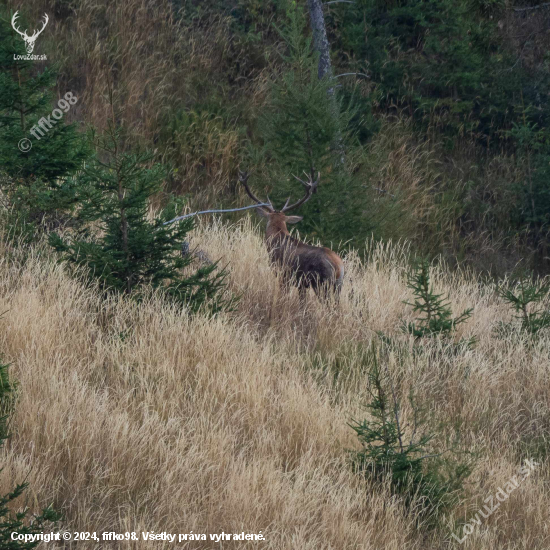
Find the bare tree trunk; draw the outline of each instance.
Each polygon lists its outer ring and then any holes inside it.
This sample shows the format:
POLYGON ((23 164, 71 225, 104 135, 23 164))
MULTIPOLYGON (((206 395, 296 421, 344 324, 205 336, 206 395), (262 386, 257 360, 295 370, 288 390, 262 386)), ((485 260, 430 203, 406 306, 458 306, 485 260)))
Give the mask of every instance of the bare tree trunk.
MULTIPOLYGON (((322 3, 320 0, 308 0, 308 5, 315 49, 319 54, 318 77, 321 79, 326 76, 332 79, 332 69, 330 57, 330 47, 327 36, 323 10, 322 3)), ((334 93, 332 87, 330 92, 334 93)))
POLYGON ((318 72, 318 77, 320 80, 326 77, 332 82, 328 90, 331 113, 338 128, 336 140, 334 147, 338 152, 340 159, 340 164, 343 166, 345 162, 345 153, 342 139, 339 127, 339 121, 338 106, 336 102, 331 61, 330 56, 330 45, 328 41, 323 10, 323 5, 321 0, 307 0, 310 17, 310 22, 313 35, 314 49, 319 53, 318 72))

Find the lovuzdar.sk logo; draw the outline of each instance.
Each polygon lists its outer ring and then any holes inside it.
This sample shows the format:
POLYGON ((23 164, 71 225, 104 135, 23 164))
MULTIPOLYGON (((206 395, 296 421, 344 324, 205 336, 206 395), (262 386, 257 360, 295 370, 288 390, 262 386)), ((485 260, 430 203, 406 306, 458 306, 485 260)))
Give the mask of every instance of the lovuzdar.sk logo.
POLYGON ((14 54, 14 59, 33 60, 46 60, 47 58, 44 54, 40 55, 32 55, 36 40, 48 24, 49 18, 47 14, 44 14, 44 20, 41 29, 35 30, 30 37, 27 33, 27 29, 23 32, 18 29, 16 20, 19 12, 16 10, 11 22, 13 29, 21 36, 25 43, 27 55, 20 55, 14 54))

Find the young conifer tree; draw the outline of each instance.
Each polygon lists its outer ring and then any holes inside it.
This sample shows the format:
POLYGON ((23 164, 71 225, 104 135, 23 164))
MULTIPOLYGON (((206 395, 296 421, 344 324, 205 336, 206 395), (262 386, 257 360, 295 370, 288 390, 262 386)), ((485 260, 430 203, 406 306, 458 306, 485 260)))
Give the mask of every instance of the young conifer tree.
POLYGON ((352 108, 345 108, 334 94, 334 80, 328 75, 320 79, 318 73, 318 56, 313 49, 305 12, 292 1, 287 8, 288 23, 279 32, 285 43, 285 52, 281 54, 284 65, 283 72, 272 81, 267 107, 259 122, 262 145, 256 157, 267 169, 266 179, 273 183, 272 199, 283 202, 289 194, 299 194, 302 190, 291 175, 302 175, 303 170, 315 180, 317 172, 321 172, 321 180, 317 191, 308 203, 301 208, 300 214, 305 217, 299 228, 324 241, 344 240, 356 243, 364 225, 361 184, 352 175, 348 165, 348 153, 352 153, 354 148, 354 137, 349 130, 349 123, 354 114, 352 108))
POLYGON ((76 190, 66 178, 78 169, 88 154, 85 139, 78 133, 75 124, 64 124, 66 114, 78 100, 70 90, 54 102, 53 91, 56 81, 56 69, 49 66, 41 69, 41 61, 27 61, 18 57, 25 54, 24 43, 11 27, 9 14, 3 10, 0 14, 0 176, 0 185, 10 206, 15 207, 20 221, 39 223, 65 211, 74 204, 76 190), (60 120, 51 114, 54 108, 56 115, 62 114, 60 120))
MULTIPOLYGON (((411 322, 403 326, 404 330, 419 339, 428 336, 434 336, 451 337, 458 325, 465 322, 472 316, 473 308, 465 309, 458 317, 454 317, 448 301, 442 294, 435 294, 430 278, 430 266, 428 261, 424 259, 415 262, 408 276, 407 286, 412 290, 415 298, 413 303, 403 302, 413 307, 413 311, 420 313, 421 317, 417 318, 415 322, 411 322)), ((473 345, 476 339, 470 339, 469 344, 473 345)))
POLYGON ((452 438, 445 437, 445 426, 434 422, 427 407, 420 404, 411 388, 408 397, 411 420, 405 425, 401 401, 397 395, 388 365, 387 349, 377 347, 373 342, 370 350, 365 350, 360 358, 369 365, 368 378, 368 390, 371 398, 366 407, 369 417, 360 422, 355 420, 349 424, 358 436, 362 449, 351 452, 352 466, 355 472, 378 482, 388 478, 392 492, 402 495, 407 506, 414 505, 418 521, 429 527, 435 527, 437 517, 451 510, 460 500, 466 478, 471 474, 474 466, 473 455, 459 450, 460 435, 457 431, 452 438), (459 453, 469 457, 465 460, 458 460, 459 453), (440 448, 443 443, 446 448, 440 448))
POLYGON ((181 255, 181 248, 187 234, 193 227, 192 219, 166 225, 164 223, 178 214, 183 202, 171 198, 169 203, 153 220, 149 214, 151 198, 161 192, 163 182, 167 174, 165 167, 159 164, 152 164, 151 153, 129 153, 122 150, 122 132, 112 122, 103 136, 92 138, 97 148, 97 155, 83 169, 78 178, 79 206, 76 216, 76 224, 79 228, 74 237, 70 239, 54 234, 50 235, 50 243, 69 263, 87 267, 91 276, 98 278, 105 289, 119 291, 138 298, 143 295, 144 284, 163 289, 170 297, 194 310, 207 303, 210 310, 216 311, 226 305, 219 297, 224 284, 225 272, 217 270, 217 264, 206 265, 187 275, 182 274, 193 261, 193 255, 181 255))

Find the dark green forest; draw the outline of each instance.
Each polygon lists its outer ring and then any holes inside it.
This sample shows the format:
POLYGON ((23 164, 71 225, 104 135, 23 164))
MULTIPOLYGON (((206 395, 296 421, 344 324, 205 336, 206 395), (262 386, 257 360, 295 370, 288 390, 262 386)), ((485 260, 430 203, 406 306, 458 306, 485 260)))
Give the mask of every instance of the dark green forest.
MULTIPOLYGON (((492 275, 502 275, 518 268, 544 274, 549 270, 547 245, 550 216, 548 113, 549 72, 547 47, 550 6, 496 1, 379 1, 327 2, 322 6, 333 68, 319 79, 319 54, 310 20, 308 2, 238 0, 231 2, 209 0, 149 3, 146 9, 133 10, 130 2, 115 7, 69 0, 48 5, 56 19, 41 39, 41 51, 48 52, 48 62, 13 61, 13 52, 24 52, 24 45, 9 23, 15 7, 8 4, 2 11, 2 56, 0 152, 3 188, 8 204, 26 204, 26 215, 36 222, 51 208, 59 214, 76 200, 67 185, 84 161, 97 153, 88 132, 104 132, 112 124, 125 133, 120 146, 128 154, 151 150, 151 163, 161 163, 168 172, 157 200, 164 205, 167 193, 184 199, 190 207, 229 207, 246 204, 236 182, 239 166, 253 173, 254 185, 276 201, 283 201, 289 193, 300 193, 291 175, 320 170, 323 184, 305 208, 301 232, 309 237, 361 249, 367 239, 411 241, 420 254, 465 264, 492 275), (24 154, 13 147, 67 90, 79 99, 49 137, 24 154), (91 28, 99 24, 101 46, 93 48, 91 28)), ((38 20, 46 5, 29 1, 23 18, 38 20)))

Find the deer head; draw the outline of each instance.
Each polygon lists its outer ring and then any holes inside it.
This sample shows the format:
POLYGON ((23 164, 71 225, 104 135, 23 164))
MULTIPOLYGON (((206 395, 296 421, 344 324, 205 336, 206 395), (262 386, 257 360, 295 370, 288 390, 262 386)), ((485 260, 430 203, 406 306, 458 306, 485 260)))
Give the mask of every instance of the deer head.
POLYGON ((249 197, 259 205, 257 211, 261 216, 267 219, 267 226, 266 233, 267 237, 280 232, 287 233, 286 224, 293 224, 302 220, 302 216, 287 216, 286 213, 300 206, 309 200, 316 189, 320 178, 320 171, 314 182, 311 175, 305 173, 308 181, 304 181, 296 176, 293 177, 302 184, 306 190, 304 196, 299 200, 293 204, 289 204, 290 196, 281 210, 276 210, 273 206, 268 196, 267 199, 267 206, 254 195, 250 189, 247 183, 249 176, 246 172, 239 171, 239 180, 249 197))
POLYGON ((303 298, 303 291, 309 287, 313 288, 317 292, 324 288, 333 288, 338 292, 343 282, 344 268, 342 259, 333 251, 327 247, 309 245, 289 235, 286 225, 290 223, 296 223, 303 219, 299 216, 286 216, 288 212, 302 205, 311 198, 317 187, 320 177, 320 172, 313 182, 314 172, 310 175, 306 174, 306 181, 294 176, 305 188, 305 194, 301 199, 290 205, 290 196, 281 210, 276 210, 268 198, 266 203, 262 203, 252 192, 247 184, 248 174, 239 171, 239 179, 249 197, 257 204, 257 212, 267 219, 266 238, 266 243, 271 260, 277 263, 283 267, 284 277, 298 286, 303 298))
POLYGON ((16 11, 11 21, 13 29, 19 34, 20 34, 25 42, 26 50, 28 54, 32 53, 34 49, 35 42, 37 38, 45 28, 49 20, 48 15, 44 13, 44 21, 41 30, 35 30, 33 34, 30 36, 27 35, 27 30, 21 32, 16 26, 16 20, 18 16, 18 11, 16 11))

